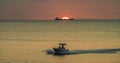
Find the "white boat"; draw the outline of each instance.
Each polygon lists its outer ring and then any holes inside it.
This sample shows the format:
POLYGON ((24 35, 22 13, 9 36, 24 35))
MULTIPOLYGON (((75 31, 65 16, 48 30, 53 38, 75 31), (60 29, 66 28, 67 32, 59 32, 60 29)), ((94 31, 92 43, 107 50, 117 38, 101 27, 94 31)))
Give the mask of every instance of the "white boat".
POLYGON ((69 49, 66 49, 64 46, 67 44, 65 43, 59 43, 59 47, 57 48, 53 48, 55 55, 64 55, 69 53, 69 49))
POLYGON ((66 43, 59 43, 59 44, 58 48, 53 48, 53 50, 48 50, 47 53, 49 54, 62 55, 66 55, 77 54, 81 54, 94 53, 100 53, 98 54, 105 53, 109 54, 112 53, 116 53, 120 51, 120 48, 112 49, 100 49, 86 50, 70 50, 65 48, 66 43))

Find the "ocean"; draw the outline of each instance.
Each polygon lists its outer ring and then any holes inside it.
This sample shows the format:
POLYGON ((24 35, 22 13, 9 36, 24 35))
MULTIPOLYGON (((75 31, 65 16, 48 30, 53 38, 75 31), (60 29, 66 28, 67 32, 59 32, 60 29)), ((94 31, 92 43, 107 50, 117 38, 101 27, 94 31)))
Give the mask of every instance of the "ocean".
POLYGON ((66 43, 67 45, 66 47, 71 50, 84 50, 103 49, 115 49, 120 48, 120 20, 82 20, 66 21, 62 21, 44 20, 0 20, 0 63, 120 63, 120 54, 119 50, 117 53, 101 53, 103 54, 95 53, 80 54, 70 55, 66 55, 62 56, 52 55, 46 54, 46 50, 50 50, 55 47, 58 47, 58 43, 66 43))

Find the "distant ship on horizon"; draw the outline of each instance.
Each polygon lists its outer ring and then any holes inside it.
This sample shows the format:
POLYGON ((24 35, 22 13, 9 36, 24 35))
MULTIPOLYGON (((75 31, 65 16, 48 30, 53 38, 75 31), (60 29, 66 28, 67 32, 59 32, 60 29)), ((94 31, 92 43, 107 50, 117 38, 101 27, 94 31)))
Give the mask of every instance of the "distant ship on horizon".
POLYGON ((65 17, 61 18, 57 17, 53 20, 76 20, 73 18, 65 17))

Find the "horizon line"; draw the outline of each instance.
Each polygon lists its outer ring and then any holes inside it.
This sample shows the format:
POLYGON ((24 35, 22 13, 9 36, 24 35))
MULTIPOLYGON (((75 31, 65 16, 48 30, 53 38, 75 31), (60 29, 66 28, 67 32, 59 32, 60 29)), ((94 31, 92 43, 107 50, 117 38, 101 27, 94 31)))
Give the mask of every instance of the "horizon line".
MULTIPOLYGON (((38 21, 38 20, 44 20, 45 22, 46 20, 52 20, 52 19, 0 19, 1 22, 2 20, 29 20, 32 21, 32 20, 35 20, 38 21)), ((72 21, 75 21, 75 20, 120 20, 120 19, 76 19, 72 21)), ((54 19, 53 19, 54 20, 54 19)))

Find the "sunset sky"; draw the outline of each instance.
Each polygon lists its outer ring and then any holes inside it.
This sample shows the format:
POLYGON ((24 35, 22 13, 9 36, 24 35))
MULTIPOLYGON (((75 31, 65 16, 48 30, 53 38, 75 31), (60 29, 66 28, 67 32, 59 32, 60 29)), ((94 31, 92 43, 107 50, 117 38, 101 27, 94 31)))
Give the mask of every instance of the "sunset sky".
POLYGON ((0 0, 0 20, 5 20, 3 19, 12 20, 10 19, 19 20, 33 20, 50 19, 54 19, 56 17, 61 17, 66 16, 78 19, 78 18, 81 19, 120 19, 120 0, 0 0))

